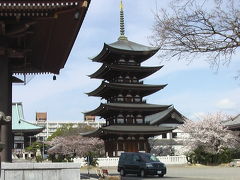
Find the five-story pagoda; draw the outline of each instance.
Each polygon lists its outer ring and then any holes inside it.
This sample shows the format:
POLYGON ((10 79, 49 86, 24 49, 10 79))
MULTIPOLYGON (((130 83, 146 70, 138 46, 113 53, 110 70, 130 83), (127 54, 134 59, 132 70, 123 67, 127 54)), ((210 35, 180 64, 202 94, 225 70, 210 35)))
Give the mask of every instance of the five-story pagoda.
MULTIPOLYGON (((143 84, 142 79, 152 74, 162 68, 162 66, 154 67, 144 67, 140 64, 154 55, 159 49, 142 45, 128 40, 124 32, 124 24, 123 7, 121 1, 120 22, 120 36, 117 41, 111 44, 105 44, 101 52, 97 56, 92 59, 95 62, 103 63, 99 70, 89 76, 92 78, 103 79, 102 84, 95 90, 87 94, 90 96, 96 96, 106 100, 106 102, 101 104, 99 107, 92 111, 84 113, 86 115, 99 116, 107 121, 106 122, 105 126, 93 132, 83 134, 86 136, 98 137, 104 140, 106 156, 119 156, 121 152, 136 152, 140 151, 149 152, 150 150, 148 138, 172 130, 172 128, 161 126, 151 125, 151 121, 145 121, 147 116, 168 110, 171 105, 161 105, 149 104, 143 99, 144 97, 160 90, 167 85, 151 85, 143 84)), ((178 121, 173 123, 182 123, 178 121)))

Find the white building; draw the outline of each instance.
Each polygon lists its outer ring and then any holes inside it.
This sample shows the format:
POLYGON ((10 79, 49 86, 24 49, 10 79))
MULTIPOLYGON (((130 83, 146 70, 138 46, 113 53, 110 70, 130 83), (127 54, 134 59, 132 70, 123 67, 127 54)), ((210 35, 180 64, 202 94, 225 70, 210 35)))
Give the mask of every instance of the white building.
POLYGON ((48 137, 52 135, 57 129, 62 127, 65 125, 70 125, 74 128, 84 126, 90 126, 96 128, 97 128, 101 127, 104 123, 99 122, 95 122, 95 116, 91 116, 87 117, 84 118, 84 122, 75 122, 77 123, 71 122, 48 122, 47 119, 47 112, 37 112, 36 115, 36 125, 43 127, 44 127, 44 130, 40 133, 36 135, 37 139, 41 141, 46 141, 48 137))
POLYGON ((90 122, 86 121, 78 123, 68 122, 50 122, 46 121, 44 122, 37 122, 36 125, 41 126, 45 128, 42 132, 36 135, 37 139, 41 141, 46 141, 48 137, 52 135, 58 128, 60 128, 65 125, 71 125, 75 128, 81 126, 90 126, 96 128, 102 127, 101 126, 105 123, 97 122, 90 122))
POLYGON ((167 133, 163 133, 162 135, 156 136, 152 139, 151 140, 154 146, 153 147, 152 153, 160 155, 183 155, 187 150, 186 146, 183 145, 183 142, 185 138, 190 136, 179 129, 177 128, 171 132, 167 133))

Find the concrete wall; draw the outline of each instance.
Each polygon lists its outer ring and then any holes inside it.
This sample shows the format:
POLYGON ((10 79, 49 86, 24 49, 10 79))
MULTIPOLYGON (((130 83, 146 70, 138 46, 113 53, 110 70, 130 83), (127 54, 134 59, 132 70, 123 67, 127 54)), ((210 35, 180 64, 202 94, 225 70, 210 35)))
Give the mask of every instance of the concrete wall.
POLYGON ((0 180, 68 180, 66 179, 75 180, 80 180, 80 168, 81 164, 77 163, 2 163, 1 172, 1 176, 0 180))

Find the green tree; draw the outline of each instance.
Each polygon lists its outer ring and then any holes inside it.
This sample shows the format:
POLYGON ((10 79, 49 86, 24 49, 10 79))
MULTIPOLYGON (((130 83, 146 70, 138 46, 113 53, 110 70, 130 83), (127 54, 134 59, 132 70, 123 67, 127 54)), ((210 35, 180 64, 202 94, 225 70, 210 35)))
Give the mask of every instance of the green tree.
POLYGON ((61 127, 56 130, 52 135, 48 137, 47 141, 50 141, 56 137, 61 136, 67 136, 80 135, 78 134, 82 133, 86 132, 91 131, 96 129, 92 127, 87 125, 78 124, 78 126, 76 127, 72 126, 74 125, 70 123, 69 124, 65 124, 61 127))
POLYGON ((42 150, 43 148, 43 143, 41 142, 34 142, 29 146, 24 149, 27 151, 29 151, 35 153, 36 153, 37 149, 38 149, 42 150))

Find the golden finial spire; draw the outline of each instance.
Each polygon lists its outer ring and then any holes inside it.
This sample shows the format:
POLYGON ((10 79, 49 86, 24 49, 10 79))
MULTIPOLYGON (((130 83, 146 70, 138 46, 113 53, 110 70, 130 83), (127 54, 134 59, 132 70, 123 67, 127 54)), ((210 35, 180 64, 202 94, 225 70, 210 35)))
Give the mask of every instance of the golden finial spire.
POLYGON ((123 5, 122 0, 121 0, 120 5, 120 10, 123 11, 123 5))
POLYGON ((119 36, 118 40, 127 40, 127 37, 125 37, 125 33, 124 18, 123 5, 122 0, 120 2, 120 38, 119 36))

